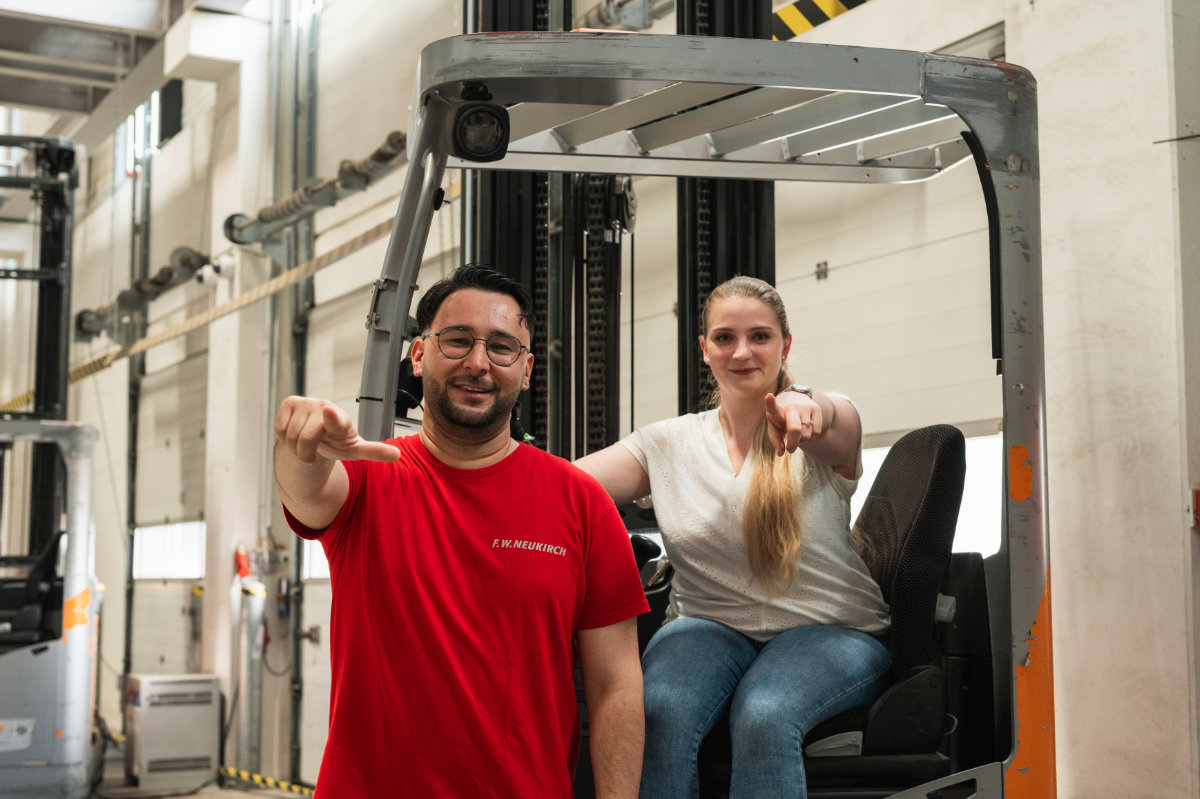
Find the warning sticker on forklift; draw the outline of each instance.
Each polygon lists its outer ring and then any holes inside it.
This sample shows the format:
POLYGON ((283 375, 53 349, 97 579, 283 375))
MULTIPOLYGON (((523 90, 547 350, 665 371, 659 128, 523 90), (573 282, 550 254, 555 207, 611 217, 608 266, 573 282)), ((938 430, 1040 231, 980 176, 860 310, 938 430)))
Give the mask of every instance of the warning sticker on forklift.
POLYGON ((27 749, 32 745, 32 736, 35 719, 0 719, 0 752, 17 751, 27 749))

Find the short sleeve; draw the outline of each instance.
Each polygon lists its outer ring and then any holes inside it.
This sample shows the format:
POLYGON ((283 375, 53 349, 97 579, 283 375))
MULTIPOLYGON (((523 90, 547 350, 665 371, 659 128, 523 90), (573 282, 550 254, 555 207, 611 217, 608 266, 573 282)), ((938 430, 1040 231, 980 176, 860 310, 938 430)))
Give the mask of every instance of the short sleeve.
POLYGON ((326 553, 327 558, 332 562, 335 552, 340 545, 351 522, 354 511, 365 490, 367 469, 373 465, 368 461, 340 461, 346 470, 348 481, 348 493, 346 499, 338 513, 326 528, 319 530, 308 527, 293 516, 287 506, 283 505, 285 519, 294 533, 301 538, 320 541, 326 553))
POLYGON ((579 629, 592 629, 611 625, 649 611, 649 606, 645 597, 629 537, 613 503, 596 483, 595 489, 601 496, 593 498, 592 505, 596 509, 585 568, 585 595, 579 623, 579 629))
POLYGON ((649 468, 649 457, 647 453, 647 448, 648 442, 646 437, 641 428, 639 428, 618 442, 618 443, 626 448, 632 454, 642 467, 648 474, 649 468))

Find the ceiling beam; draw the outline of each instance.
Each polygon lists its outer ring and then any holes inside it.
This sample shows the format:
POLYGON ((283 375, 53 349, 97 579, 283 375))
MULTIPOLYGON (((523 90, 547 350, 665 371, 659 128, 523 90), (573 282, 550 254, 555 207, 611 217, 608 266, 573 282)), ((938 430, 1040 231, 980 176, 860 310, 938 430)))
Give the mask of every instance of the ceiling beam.
POLYGON ((164 44, 160 40, 115 89, 104 97, 89 114, 82 126, 72 134, 72 139, 78 144, 93 150, 114 133, 120 123, 133 113, 136 107, 150 98, 152 93, 160 89, 166 80, 163 67, 164 44))
POLYGON ((0 105, 32 108, 58 112, 81 114, 89 113, 95 105, 105 94, 102 90, 37 79, 21 78, 23 79, 0 79, 0 105))
POLYGON ((29 19, 5 16, 0 11, 0 50, 16 53, 24 53, 33 58, 85 64, 112 72, 130 69, 136 53, 130 53, 136 42, 136 37, 110 32, 98 31, 33 21, 29 19))
POLYGON ((117 74, 112 65, 102 65, 72 59, 68 59, 10 50, 0 48, 0 61, 11 65, 24 64, 43 67, 65 71, 69 70, 81 75, 89 73, 103 77, 117 74))
POLYGON ((113 79, 107 79, 102 76, 87 76, 60 70, 44 69, 36 70, 13 65, 0 57, 0 78, 16 78, 35 81, 40 80, 48 82, 110 90, 115 87, 116 83, 113 79))
POLYGON ((44 23, 62 23, 73 26, 82 26, 94 29, 134 33, 157 38, 166 28, 165 0, 106 0, 99 2, 92 0, 55 0, 52 4, 42 0, 0 0, 0 14, 19 16, 44 23))

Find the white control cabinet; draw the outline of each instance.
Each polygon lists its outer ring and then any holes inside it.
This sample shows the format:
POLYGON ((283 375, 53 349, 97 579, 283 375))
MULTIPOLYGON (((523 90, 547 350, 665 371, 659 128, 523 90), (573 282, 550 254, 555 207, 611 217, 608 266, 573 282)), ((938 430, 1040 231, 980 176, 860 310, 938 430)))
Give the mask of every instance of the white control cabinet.
POLYGON ((130 674, 126 682, 126 710, 125 772, 127 780, 143 789, 191 789, 215 779, 219 763, 220 726, 220 685, 217 676, 202 674, 130 674))

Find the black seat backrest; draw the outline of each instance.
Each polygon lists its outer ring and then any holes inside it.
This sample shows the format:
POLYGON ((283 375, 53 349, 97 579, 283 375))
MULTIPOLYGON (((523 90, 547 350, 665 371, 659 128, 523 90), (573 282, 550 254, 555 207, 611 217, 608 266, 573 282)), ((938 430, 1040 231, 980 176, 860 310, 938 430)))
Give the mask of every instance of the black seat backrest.
POLYGON ((944 582, 950 558, 965 476, 965 441, 961 432, 951 425, 938 424, 913 431, 900 438, 889 450, 854 525, 853 533, 863 557, 892 611, 891 643, 893 676, 898 680, 914 668, 934 661, 934 628, 937 598, 944 582))
POLYGON ((6 567, 0 579, 0 653, 10 648, 40 641, 61 634, 61 630, 50 629, 54 622, 61 619, 61 611, 57 612, 51 609, 54 602, 61 606, 61 591, 55 594, 56 572, 55 568, 63 535, 61 531, 53 536, 35 557, 7 557, 0 561, 6 567))
POLYGON ((40 603, 49 590, 47 585, 53 583, 55 575, 55 569, 58 559, 60 545, 65 532, 59 531, 47 542, 25 575, 26 585, 26 601, 31 604, 40 603))

